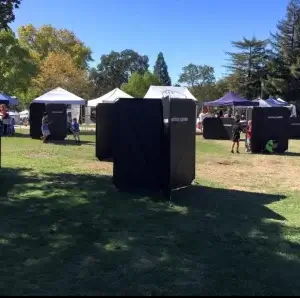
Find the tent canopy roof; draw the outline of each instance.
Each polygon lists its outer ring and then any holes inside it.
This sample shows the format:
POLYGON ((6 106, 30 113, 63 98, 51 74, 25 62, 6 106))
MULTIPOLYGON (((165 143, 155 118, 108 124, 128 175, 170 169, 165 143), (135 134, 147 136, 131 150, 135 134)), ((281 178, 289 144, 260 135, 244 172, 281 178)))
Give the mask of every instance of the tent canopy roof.
POLYGON ((12 97, 10 97, 10 96, 3 93, 0 93, 0 104, 15 105, 19 104, 18 103, 18 100, 16 98, 12 97))
POLYGON ((214 101, 208 102, 205 103, 206 106, 212 106, 216 107, 221 106, 258 106, 259 104, 259 103, 251 101, 248 100, 240 97, 236 94, 233 92, 228 92, 226 95, 219 99, 214 101))
POLYGON ((106 94, 96 99, 90 100, 88 102, 88 107, 95 107, 100 103, 111 103, 115 102, 118 98, 134 98, 118 88, 116 88, 106 94))
POLYGON ((187 87, 183 87, 165 86, 150 86, 144 98, 161 98, 169 96, 173 98, 181 98, 197 100, 192 94, 187 87))
POLYGON ((83 105, 85 104, 85 100, 67 91, 62 88, 59 87, 55 89, 46 93, 39 97, 34 100, 33 99, 33 103, 55 104, 78 105, 83 105))
POLYGON ((262 99, 255 99, 257 100, 253 100, 253 102, 258 102, 260 108, 261 107, 271 107, 271 105, 264 100, 262 99))
POLYGON ((289 104, 288 103, 281 100, 281 101, 271 98, 267 99, 266 101, 270 106, 275 107, 282 107, 289 106, 289 104))

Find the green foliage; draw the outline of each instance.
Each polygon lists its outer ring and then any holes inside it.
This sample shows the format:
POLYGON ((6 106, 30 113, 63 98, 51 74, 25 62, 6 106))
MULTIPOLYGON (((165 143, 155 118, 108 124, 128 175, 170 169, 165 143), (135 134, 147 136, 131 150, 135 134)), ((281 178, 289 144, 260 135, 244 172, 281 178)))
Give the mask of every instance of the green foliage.
POLYGON ((171 79, 168 72, 168 68, 166 63, 162 52, 161 51, 158 55, 154 68, 154 73, 159 79, 164 86, 171 86, 171 79))
POLYGON ((220 80, 215 83, 208 84, 201 86, 192 87, 190 88, 193 95, 201 102, 215 100, 223 96, 229 91, 231 90, 229 86, 230 86, 229 83, 226 78, 221 80, 220 80))
POLYGON ((71 92, 83 97, 87 97, 87 90, 89 87, 89 83, 87 79, 87 74, 86 70, 78 68, 75 64, 71 56, 65 53, 50 53, 48 57, 41 63, 38 76, 32 80, 32 85, 33 90, 38 90, 40 94, 47 92, 56 88, 61 87, 71 92))
POLYGON ((214 69, 213 67, 206 65, 197 65, 190 63, 190 64, 184 67, 183 68, 178 82, 187 84, 189 86, 194 87, 203 86, 209 84, 211 84, 215 82, 214 69))
POLYGON ((31 54, 37 61, 39 63, 47 57, 51 53, 63 53, 67 54, 71 56, 75 64, 80 68, 87 69, 88 67, 88 63, 92 61, 91 53, 92 55, 91 49, 87 47, 84 43, 77 38, 74 33, 68 30, 64 29, 57 29, 50 25, 46 25, 39 28, 34 27, 33 25, 29 24, 30 25, 23 26, 19 28, 18 33, 20 44, 28 49, 31 53, 31 54))
POLYGON ((115 88, 122 86, 122 84, 128 83, 129 79, 133 73, 137 73, 142 75, 148 71, 149 65, 149 58, 146 56, 142 56, 138 53, 132 50, 128 49, 120 52, 115 52, 113 51, 107 55, 102 55, 100 62, 96 69, 95 68, 91 70, 90 77, 93 83, 98 96, 99 96, 115 88))
POLYGON ((148 90, 151 85, 155 85, 158 86, 162 85, 162 84, 157 76, 149 72, 147 72, 143 75, 138 73, 134 73, 130 78, 127 84, 123 84, 122 86, 122 90, 127 93, 134 97, 139 98, 140 98, 144 97, 148 90))
POLYGON ((8 24, 14 21, 15 20, 14 9, 17 9, 21 3, 22 0, 0 0, 0 30, 5 29, 7 30, 8 28, 8 24))
POLYGON ((15 95, 21 92, 26 92, 29 85, 32 77, 36 74, 37 70, 36 66, 28 51, 22 47, 20 45, 13 32, 9 30, 0 30, 0 90, 12 95, 15 95))
POLYGON ((287 7, 286 18, 278 22, 277 27, 277 32, 271 35, 272 39, 272 44, 274 53, 272 61, 269 66, 268 72, 268 79, 267 86, 270 90, 279 95, 286 100, 295 100, 299 99, 300 95, 299 68, 300 46, 300 0, 291 0, 287 7))
POLYGON ((268 54, 266 48, 268 44, 268 40, 257 40, 254 36, 251 40, 244 37, 242 41, 236 41, 232 42, 232 46, 238 51, 228 53, 230 64, 226 66, 230 73, 234 76, 236 80, 236 84, 238 93, 245 97, 249 99, 254 99, 260 97, 262 93, 262 87, 263 81, 266 76, 266 66, 268 59, 268 54))

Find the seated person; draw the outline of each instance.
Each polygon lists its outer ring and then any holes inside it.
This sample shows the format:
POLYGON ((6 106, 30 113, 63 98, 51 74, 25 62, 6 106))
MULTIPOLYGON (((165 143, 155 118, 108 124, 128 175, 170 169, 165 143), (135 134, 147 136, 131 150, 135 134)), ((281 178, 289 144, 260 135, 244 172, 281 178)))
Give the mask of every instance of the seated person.
POLYGON ((270 140, 266 143, 264 152, 267 153, 272 153, 274 152, 274 148, 275 150, 278 146, 278 142, 275 140, 270 140))

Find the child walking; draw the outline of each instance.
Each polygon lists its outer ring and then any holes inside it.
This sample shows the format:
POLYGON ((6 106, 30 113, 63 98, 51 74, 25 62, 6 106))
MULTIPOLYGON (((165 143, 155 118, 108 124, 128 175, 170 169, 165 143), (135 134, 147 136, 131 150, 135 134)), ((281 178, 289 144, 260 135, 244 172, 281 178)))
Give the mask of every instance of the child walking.
POLYGON ((243 131, 241 126, 240 124, 240 120, 238 119, 236 119, 236 123, 233 126, 232 134, 233 136, 233 141, 231 151, 231 153, 234 153, 235 144, 236 146, 236 153, 240 154, 239 150, 240 134, 243 131))
POLYGON ((73 135, 76 142, 76 144, 80 144, 80 139, 79 134, 80 130, 79 128, 79 124, 76 118, 73 119, 72 127, 73 135))

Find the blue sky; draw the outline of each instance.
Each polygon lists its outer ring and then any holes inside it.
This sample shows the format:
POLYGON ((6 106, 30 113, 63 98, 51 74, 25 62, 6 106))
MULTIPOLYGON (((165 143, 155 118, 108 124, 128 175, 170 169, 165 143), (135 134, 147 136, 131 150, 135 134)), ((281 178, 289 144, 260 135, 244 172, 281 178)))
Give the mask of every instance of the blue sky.
POLYGON ((234 0, 123 0, 23 0, 21 7, 16 12, 16 20, 11 27, 15 30, 20 26, 30 23, 38 27, 44 24, 51 24, 58 28, 66 28, 72 31, 93 50, 94 65, 98 64, 102 54, 107 54, 112 50, 119 51, 129 48, 149 56, 151 69, 159 51, 163 51, 173 83, 177 82, 182 67, 190 63, 211 65, 215 68, 216 76, 220 77, 225 74, 225 70, 222 66, 227 62, 225 52, 231 50, 230 40, 240 40, 243 36, 250 37, 255 36, 262 39, 268 38, 270 31, 274 31, 278 20, 285 16, 288 0, 254 0, 250 1, 234 0))

